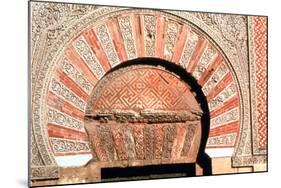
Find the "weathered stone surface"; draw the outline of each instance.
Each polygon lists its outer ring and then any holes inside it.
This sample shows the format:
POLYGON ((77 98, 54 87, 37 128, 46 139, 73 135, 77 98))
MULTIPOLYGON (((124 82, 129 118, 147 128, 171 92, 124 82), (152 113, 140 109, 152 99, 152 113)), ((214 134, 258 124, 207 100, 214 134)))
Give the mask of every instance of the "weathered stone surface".
POLYGON ((195 121, 200 120, 200 118, 202 114, 201 112, 179 111, 169 111, 149 110, 145 110, 140 112, 136 112, 131 110, 116 110, 112 109, 114 110, 97 110, 95 111, 91 114, 87 114, 86 117, 89 121, 90 120, 96 121, 102 123, 107 123, 110 121, 115 121, 121 123, 169 123, 178 122, 195 121))

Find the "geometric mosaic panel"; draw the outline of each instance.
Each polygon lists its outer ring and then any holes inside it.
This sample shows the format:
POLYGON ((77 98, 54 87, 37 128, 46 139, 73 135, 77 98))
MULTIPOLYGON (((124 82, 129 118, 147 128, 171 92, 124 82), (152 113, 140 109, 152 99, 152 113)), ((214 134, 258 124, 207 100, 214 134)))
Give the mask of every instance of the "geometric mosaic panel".
POLYGON ((188 85, 181 81, 175 76, 163 70, 158 69, 146 68, 139 68, 115 76, 114 79, 107 84, 107 87, 103 87, 98 95, 93 101, 92 108, 97 109, 112 110, 110 109, 123 110, 147 110, 151 109, 156 110, 190 110, 186 108, 197 111, 201 111, 199 106, 194 98, 194 94, 191 93, 188 85))
POLYGON ((253 17, 254 31, 254 39, 255 67, 256 98, 257 120, 258 124, 257 127, 258 133, 257 137, 258 141, 258 146, 261 148, 266 148, 267 146, 267 90, 267 36, 267 18, 265 17, 253 17))

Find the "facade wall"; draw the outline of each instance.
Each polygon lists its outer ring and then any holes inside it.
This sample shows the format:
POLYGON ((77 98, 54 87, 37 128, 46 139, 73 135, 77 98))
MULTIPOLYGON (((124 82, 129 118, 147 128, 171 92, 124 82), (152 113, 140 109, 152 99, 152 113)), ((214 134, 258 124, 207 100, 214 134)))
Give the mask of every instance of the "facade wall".
MULTIPOLYGON (((212 158, 214 175, 221 172, 241 172, 250 171, 249 166, 259 170, 266 170, 267 149, 267 17, 230 15, 219 14, 122 8, 84 5, 45 3, 31 2, 31 48, 32 124, 32 173, 33 179, 45 179, 62 177, 63 173, 59 175, 60 168, 82 167, 93 159, 92 147, 85 126, 85 116, 92 93, 101 79, 123 63, 131 60, 143 58, 152 58, 161 59, 169 62, 193 78, 200 87, 207 101, 210 120, 208 137, 205 152, 212 158)), ((169 95, 167 101, 174 100, 173 96, 169 95)), ((136 88, 131 91, 138 92, 136 88)))

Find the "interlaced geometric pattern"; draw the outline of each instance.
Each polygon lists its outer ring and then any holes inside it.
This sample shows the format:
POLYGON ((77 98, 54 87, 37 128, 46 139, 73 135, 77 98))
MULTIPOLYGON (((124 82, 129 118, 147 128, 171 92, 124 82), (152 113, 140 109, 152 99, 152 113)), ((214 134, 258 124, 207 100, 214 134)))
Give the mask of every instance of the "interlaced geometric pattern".
POLYGON ((256 97, 257 95, 256 101, 257 105, 258 133, 258 141, 259 147, 263 148, 267 146, 267 21, 266 17, 254 17, 254 39, 255 51, 255 55, 256 79, 256 97))
POLYGON ((105 109, 109 110, 113 109, 124 110, 133 110, 137 111, 145 109, 164 110, 185 110, 192 109, 201 111, 199 106, 194 96, 190 91, 188 85, 175 76, 163 70, 158 69, 146 68, 136 68, 138 69, 131 70, 125 73, 123 72, 115 77, 106 87, 103 87, 96 99, 93 103, 92 108, 96 110, 99 109, 105 109))

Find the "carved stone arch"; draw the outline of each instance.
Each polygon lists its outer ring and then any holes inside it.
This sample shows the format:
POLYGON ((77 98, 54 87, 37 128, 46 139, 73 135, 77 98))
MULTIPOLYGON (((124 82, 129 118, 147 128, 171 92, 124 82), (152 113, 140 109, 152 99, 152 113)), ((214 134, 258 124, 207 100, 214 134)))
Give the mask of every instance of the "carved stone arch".
MULTIPOLYGON (((236 33, 233 33, 224 26, 230 24, 231 26, 235 24, 230 22, 229 19, 235 19, 234 17, 226 15, 220 14, 211 14, 207 15, 203 13, 197 13, 191 14, 186 12, 176 11, 164 11, 185 19, 196 27, 203 31, 204 35, 210 40, 213 41, 214 45, 220 50, 226 60, 226 62, 234 77, 238 91, 240 102, 240 109, 241 107, 240 116, 240 121, 241 123, 239 133, 239 138, 236 144, 234 155, 236 160, 239 161, 239 156, 248 155, 250 154, 251 143, 249 135, 250 135, 250 120, 249 116, 250 112, 249 103, 249 94, 248 83, 244 81, 248 80, 247 75, 243 73, 243 69, 248 69, 248 67, 243 67, 248 57, 238 56, 239 50, 236 49, 234 41, 236 36, 240 34, 239 32, 246 32, 249 26, 247 18, 242 17, 238 19, 243 19, 244 24, 240 23, 241 25, 235 27, 240 27, 241 31, 236 31, 236 33), (221 21, 221 25, 218 24, 219 29, 222 29, 223 31, 218 32, 211 26, 217 24, 218 16, 221 21), (234 39, 229 39, 225 36, 231 36, 234 39), (244 61, 241 61, 242 58, 244 61)), ((246 47, 248 44, 244 41, 248 40, 245 38, 240 38, 244 42, 246 47)), ((244 44, 239 44, 242 46, 244 44)))
MULTIPOLYGON (((68 151, 59 144, 64 142, 75 146, 74 150, 79 153, 89 153, 89 146, 84 132, 83 119, 86 103, 89 94, 97 82, 108 71, 118 64, 134 58, 151 57, 165 59, 178 64, 184 63, 182 67, 188 72, 194 75, 202 85, 202 90, 206 91, 203 85, 213 78, 217 82, 223 81, 212 77, 219 71, 224 76, 229 88, 213 84, 210 90, 214 90, 210 97, 209 105, 215 109, 213 122, 217 122, 225 115, 233 117, 231 124, 226 126, 234 131, 224 137, 228 142, 228 147, 234 148, 241 129, 248 129, 249 119, 244 114, 249 111, 248 102, 247 83, 241 82, 245 76, 241 71, 241 63, 235 55, 235 50, 229 48, 217 33, 206 24, 197 18, 195 14, 175 11, 162 11, 108 7, 101 7, 85 13, 74 21, 70 18, 63 31, 58 33, 57 37, 51 39, 53 45, 47 46, 50 32, 55 31, 52 27, 47 28, 38 39, 47 40, 45 48, 41 48, 48 52, 46 56, 37 52, 41 57, 34 56, 34 61, 38 60, 38 76, 34 78, 32 102, 33 116, 33 128, 35 140, 42 159, 45 165, 57 165, 56 156, 67 153, 71 156, 72 151, 68 151), (55 135, 55 130, 68 128, 79 133, 78 138, 62 139, 62 135, 55 135), (194 34, 196 42, 193 47, 202 52, 196 55, 195 50, 188 51, 188 36, 191 30, 194 34), (229 104, 232 108, 223 108, 225 104, 220 104, 221 97, 232 97, 236 98, 229 104), (202 57, 207 47, 214 50, 211 56, 206 55, 206 63, 202 57), (132 33, 132 39, 122 36, 121 28, 125 32, 132 33), (137 38, 136 30, 139 26, 142 31, 141 39, 137 38), (216 70, 208 69, 208 65, 213 63, 217 66, 216 70), (145 50, 154 45, 154 55, 145 50), (66 122, 56 122, 55 117, 61 117, 66 122), (62 90, 73 97, 69 98, 60 93, 62 90), (129 41, 136 50, 133 54, 129 41), (74 106, 76 110, 69 112, 70 107, 74 106), (186 67, 189 62, 193 62, 192 66, 186 67), (185 49, 190 56, 184 56, 185 49), (124 18, 129 14, 129 21, 124 18), (163 35, 164 39, 160 37, 159 32, 163 35), (154 36, 150 33, 154 29, 154 36), (205 66, 198 66, 200 62, 205 66), (221 113, 226 109, 228 113, 221 113), (144 33, 148 38, 144 39, 144 33), (202 43, 196 43, 200 39, 202 43), (129 25, 129 29, 124 28, 129 25)), ((221 136, 218 130, 212 132, 214 140, 209 141, 210 145, 217 146, 215 142, 221 136)), ((213 123, 215 128, 222 125, 218 123, 213 123)), ((242 151, 245 145, 243 141, 240 147, 242 151)), ((34 45, 36 50, 36 44, 41 42, 35 40, 34 45)))

